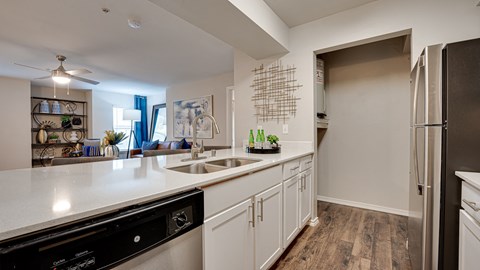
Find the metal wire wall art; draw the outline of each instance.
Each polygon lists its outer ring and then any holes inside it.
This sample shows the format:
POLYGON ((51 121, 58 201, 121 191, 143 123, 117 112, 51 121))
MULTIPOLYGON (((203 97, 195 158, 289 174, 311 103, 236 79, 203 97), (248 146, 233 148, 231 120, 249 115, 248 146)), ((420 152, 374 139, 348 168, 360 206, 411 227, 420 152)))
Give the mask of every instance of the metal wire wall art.
POLYGON ((255 115, 257 119, 257 123, 260 121, 264 122, 273 121, 285 123, 291 117, 295 117, 297 109, 297 100, 301 100, 295 96, 295 92, 301 87, 295 78, 296 67, 287 65, 285 69, 280 61, 278 60, 272 64, 265 68, 263 64, 253 70, 254 76, 252 86, 254 93, 251 99, 253 101, 255 109, 255 115))

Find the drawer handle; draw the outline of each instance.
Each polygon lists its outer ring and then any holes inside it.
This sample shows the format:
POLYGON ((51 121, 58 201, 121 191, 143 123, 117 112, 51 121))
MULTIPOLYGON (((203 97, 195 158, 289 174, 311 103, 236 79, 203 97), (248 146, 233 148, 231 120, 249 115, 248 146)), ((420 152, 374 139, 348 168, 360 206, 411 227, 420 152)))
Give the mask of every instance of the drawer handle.
POLYGON ((464 202, 471 208, 476 212, 480 211, 480 208, 476 206, 476 203, 474 202, 469 201, 465 199, 461 200, 464 202))
POLYGON ((290 168, 290 171, 293 171, 299 169, 299 166, 294 167, 290 168))
POLYGON ((312 163, 311 159, 310 161, 308 161, 304 164, 308 165, 312 163))
POLYGON ((255 226, 255 213, 254 208, 255 210, 254 201, 252 201, 250 206, 248 207, 251 208, 251 214, 252 220, 248 222, 251 224, 252 224, 253 229, 255 226))
POLYGON ((260 204, 261 206, 260 211, 260 215, 257 216, 259 217, 261 222, 263 222, 263 215, 264 217, 263 208, 264 200, 262 197, 260 201, 258 201, 259 206, 260 204))

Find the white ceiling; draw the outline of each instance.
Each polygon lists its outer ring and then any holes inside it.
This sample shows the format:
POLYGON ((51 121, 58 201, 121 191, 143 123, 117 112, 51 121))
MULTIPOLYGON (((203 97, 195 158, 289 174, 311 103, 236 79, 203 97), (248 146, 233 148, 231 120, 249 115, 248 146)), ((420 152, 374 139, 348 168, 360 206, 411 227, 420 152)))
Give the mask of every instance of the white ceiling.
POLYGON ((77 82, 72 83, 70 88, 94 89, 124 93, 149 95, 157 93, 169 85, 201 79, 233 70, 233 49, 229 45, 146 0, 104 0, 100 1, 54 0, 33 1, 29 0, 3 0, 0 9, 0 76, 16 77, 31 80, 34 85, 54 86, 50 79, 40 80, 31 79, 48 75, 49 73, 17 66, 14 62, 36 67, 53 69, 60 65, 54 55, 63 54, 68 58, 64 65, 66 69, 86 68, 94 73, 80 76, 101 82, 98 86, 77 82), (136 30, 129 27, 126 20, 131 17, 139 19, 142 23, 142 27, 136 30), (104 14, 101 10, 102 6, 109 8, 111 12, 104 14))
MULTIPOLYGON (((32 84, 53 87, 51 79, 33 80, 50 74, 46 72, 22 67, 12 64, 17 63, 47 69, 56 69, 59 64, 55 57, 58 53, 68 57, 64 65, 66 69, 86 68, 94 73, 80 76, 101 82, 96 86, 74 80, 70 88, 102 90, 122 93, 152 95, 160 92, 170 85, 207 78, 215 75, 233 71, 233 50, 231 46, 147 0, 44 0, 40 1, 22 0, 2 0, 0 11, 0 76, 14 77, 31 80, 32 84), (127 23, 128 18, 135 18, 141 21, 142 27, 136 30, 129 27, 127 23), (107 15, 101 11, 104 7, 111 9, 107 15)), ((375 0, 264 0, 280 18, 286 22, 290 27, 312 21, 328 15, 359 6, 375 0)))
POLYGON ((375 0, 264 0, 277 15, 290 27, 297 26, 306 23, 343 11, 363 5, 370 2, 377 1, 375 0))

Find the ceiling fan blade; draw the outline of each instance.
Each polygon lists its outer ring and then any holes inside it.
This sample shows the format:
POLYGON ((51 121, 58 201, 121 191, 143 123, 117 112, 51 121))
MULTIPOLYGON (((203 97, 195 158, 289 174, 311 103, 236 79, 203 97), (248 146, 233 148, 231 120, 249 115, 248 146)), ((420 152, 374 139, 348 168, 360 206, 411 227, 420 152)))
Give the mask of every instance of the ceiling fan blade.
POLYGON ((45 79, 51 78, 51 75, 42 77, 36 78, 34 78, 34 80, 45 79))
POLYGON ((21 66, 34 69, 48 72, 52 72, 51 71, 50 69, 44 69, 30 66, 22 64, 17 63, 13 63, 19 66, 21 66))
POLYGON ((85 78, 79 77, 72 75, 71 74, 71 78, 77 80, 88 83, 96 85, 100 83, 99 82, 91 80, 85 78))
POLYGON ((67 73, 71 75, 85 74, 92 73, 92 72, 86 69, 74 69, 76 70, 72 70, 64 71, 67 73))

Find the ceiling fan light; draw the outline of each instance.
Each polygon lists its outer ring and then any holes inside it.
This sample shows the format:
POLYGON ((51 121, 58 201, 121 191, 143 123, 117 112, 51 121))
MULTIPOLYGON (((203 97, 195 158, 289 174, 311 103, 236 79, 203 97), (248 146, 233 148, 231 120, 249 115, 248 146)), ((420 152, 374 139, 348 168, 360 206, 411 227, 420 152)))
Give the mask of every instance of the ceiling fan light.
POLYGON ((54 82, 61 84, 68 84, 70 81, 71 80, 68 74, 65 73, 58 70, 54 70, 52 73, 52 78, 54 82))
POLYGON ((52 76, 53 81, 57 82, 55 83, 64 84, 68 84, 71 80, 70 78, 63 76, 52 76))

